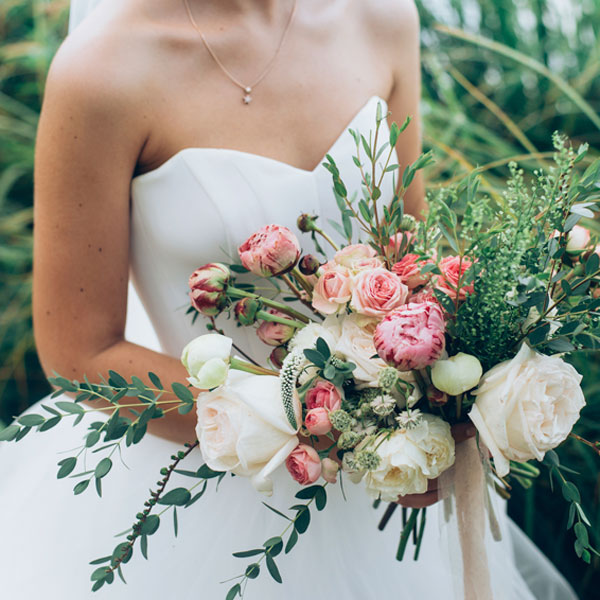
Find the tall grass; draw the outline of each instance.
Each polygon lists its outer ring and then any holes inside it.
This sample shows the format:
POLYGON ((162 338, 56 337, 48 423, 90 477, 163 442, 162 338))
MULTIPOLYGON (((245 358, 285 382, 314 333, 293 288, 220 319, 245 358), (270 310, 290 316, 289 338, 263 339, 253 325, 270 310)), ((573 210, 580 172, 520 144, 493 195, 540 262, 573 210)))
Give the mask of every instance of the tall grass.
MULTIPOLYGON (((484 188, 494 195, 510 159, 517 159, 525 169, 533 170, 551 158, 551 132, 561 130, 576 142, 590 142, 595 155, 600 144, 600 0, 417 0, 422 21, 425 145, 435 151, 437 160, 427 173, 429 186, 436 186, 480 167, 484 188)), ((33 145, 46 72, 54 52, 65 34, 69 0, 4 0, 0 5, 0 154, 0 396, 0 420, 8 421, 48 390, 36 358, 31 330, 31 254, 33 145)), ((516 490, 509 509, 515 519, 568 577, 582 598, 595 598, 600 587, 600 565, 596 559, 589 567, 576 559, 566 530, 562 500, 551 494, 544 478, 527 492, 516 490)), ((588 449, 570 441, 559 450, 563 461, 580 472, 585 484, 582 490, 584 506, 600 525, 598 459, 588 449)), ((600 362, 591 356, 573 358, 583 377, 589 403, 576 430, 585 437, 600 440, 600 362)))

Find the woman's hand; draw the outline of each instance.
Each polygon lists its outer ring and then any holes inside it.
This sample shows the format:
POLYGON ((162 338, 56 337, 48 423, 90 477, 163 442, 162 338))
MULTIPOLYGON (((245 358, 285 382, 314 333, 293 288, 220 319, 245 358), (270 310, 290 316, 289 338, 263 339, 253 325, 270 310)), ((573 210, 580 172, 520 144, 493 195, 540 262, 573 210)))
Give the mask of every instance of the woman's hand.
MULTIPOLYGON (((433 505, 439 500, 438 495, 438 485, 439 477, 430 481, 426 492, 422 494, 413 494, 399 497, 397 503, 406 508, 424 508, 433 505)), ((476 429, 474 425, 470 423, 461 423, 452 427, 452 434, 457 444, 462 442, 476 435, 476 429)))

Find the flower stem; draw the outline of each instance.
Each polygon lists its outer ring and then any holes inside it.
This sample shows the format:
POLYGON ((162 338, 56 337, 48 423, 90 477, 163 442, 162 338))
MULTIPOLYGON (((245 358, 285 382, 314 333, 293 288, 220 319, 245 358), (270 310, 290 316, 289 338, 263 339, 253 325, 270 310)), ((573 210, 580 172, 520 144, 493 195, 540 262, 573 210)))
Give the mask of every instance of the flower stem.
POLYGON ((305 277, 299 270, 297 266, 292 269, 291 273, 293 274, 295 278, 306 293, 309 294, 309 297, 312 296, 313 287, 312 286, 305 277))
POLYGON ((310 318, 283 303, 243 290, 237 288, 229 287, 227 290, 227 295, 231 298, 242 298, 246 297, 260 300, 265 305, 276 309, 299 321, 307 324, 311 322, 310 318))
POLYGON ((256 317, 264 321, 279 323, 281 324, 290 326, 299 329, 305 327, 307 323, 303 323, 295 320, 287 319, 284 317, 278 316, 262 310, 260 310, 256 313, 256 317))
POLYGON ((230 368, 241 371, 249 373, 258 375, 279 376, 279 372, 275 371, 276 370, 267 369, 239 359, 235 357, 231 357, 230 362, 230 368))
POLYGON ((321 229, 315 226, 314 228, 313 226, 313 231, 314 231, 323 237, 332 247, 336 252, 340 249, 339 248, 327 233, 321 229))

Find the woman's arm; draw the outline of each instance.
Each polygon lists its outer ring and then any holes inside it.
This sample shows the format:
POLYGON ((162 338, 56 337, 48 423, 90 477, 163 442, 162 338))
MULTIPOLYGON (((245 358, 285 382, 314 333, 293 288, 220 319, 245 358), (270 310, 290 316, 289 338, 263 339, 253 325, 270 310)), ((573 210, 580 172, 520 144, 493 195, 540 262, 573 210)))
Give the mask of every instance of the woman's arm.
MULTIPOLYGON (((129 263, 129 213, 130 184, 139 155, 147 137, 150 118, 143 103, 144 91, 143 73, 126 69, 123 58, 128 49, 108 38, 100 42, 88 41, 84 44, 73 37, 66 41, 54 61, 49 74, 37 139, 35 168, 33 313, 35 337, 42 366, 48 375, 55 371, 70 379, 83 379, 84 374, 95 382, 111 368, 128 377, 153 371, 168 385, 174 381, 184 382, 187 374, 178 360, 124 341, 129 263)), ((183 443, 194 439, 194 414, 183 416, 174 411, 164 418, 150 423, 151 433, 183 443)))

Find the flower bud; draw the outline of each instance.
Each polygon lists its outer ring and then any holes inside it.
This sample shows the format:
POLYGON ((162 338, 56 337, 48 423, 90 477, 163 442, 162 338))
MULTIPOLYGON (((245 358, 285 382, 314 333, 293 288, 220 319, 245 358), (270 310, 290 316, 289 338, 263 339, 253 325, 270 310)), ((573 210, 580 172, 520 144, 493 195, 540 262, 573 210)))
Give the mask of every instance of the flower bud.
POLYGON ((566 251, 572 254, 579 254, 586 249, 590 242, 591 237, 588 229, 580 225, 576 225, 567 233, 567 238, 566 251))
POLYGON ((337 474, 340 468, 337 462, 329 458, 324 458, 321 463, 322 465, 321 475, 323 479, 329 483, 333 484, 337 483, 337 474))
POLYGON ((417 224, 417 221, 413 215, 405 214, 401 220, 400 229, 403 231, 413 232, 416 228, 417 224))
POLYGON ((226 266, 220 263, 210 263, 196 269, 190 277, 188 284, 190 289, 189 296, 192 304, 196 310, 206 316, 216 316, 226 307, 228 301, 226 292, 230 277, 230 271, 226 266))
POLYGON ((344 450, 353 448, 358 445, 361 440, 363 439, 364 435, 353 431, 344 431, 339 437, 337 441, 338 448, 344 450))
POLYGON ((305 426, 310 433, 314 435, 324 435, 330 432, 332 427, 331 423, 329 419, 327 408, 315 408, 308 411, 305 418, 305 426))
POLYGON ((330 411, 329 416, 330 421, 335 429, 342 432, 349 431, 353 424, 353 419, 349 413, 341 409, 330 411))
MULTIPOLYGON (((257 329, 257 336, 266 344, 273 346, 279 346, 285 344, 292 338, 296 331, 296 328, 290 325, 286 325, 281 323, 273 322, 264 320, 257 329)), ((288 316, 275 309, 269 309, 268 313, 286 318, 288 316)))
POLYGON ((307 233, 315 230, 316 227, 315 223, 318 217, 309 215, 304 213, 298 217, 297 222, 297 226, 300 231, 304 233, 307 233))
POLYGON ((283 361, 289 353, 285 346, 281 345, 273 349, 269 357, 270 363, 277 369, 281 369, 283 365, 283 361))
POLYGON ((256 315, 262 304, 257 299, 251 298, 242 298, 234 305, 234 314, 237 321, 243 326, 250 326, 256 322, 256 315))
POLYGON ((477 386, 482 375, 482 367, 480 361, 474 356, 466 354, 461 352, 445 360, 438 360, 433 366, 431 372, 432 383, 439 390, 454 396, 457 396, 477 386))
POLYGON ((238 252, 243 266, 256 275, 263 277, 269 277, 281 275, 294 268, 300 255, 300 245, 295 235, 287 227, 271 224, 263 227, 252 235, 239 247, 238 252))
POLYGON ((448 395, 444 392, 438 389, 433 385, 429 385, 427 389, 427 398, 429 402, 432 406, 438 407, 443 406, 448 402, 448 395))
POLYGON ((194 387, 205 390, 215 388, 223 384, 227 378, 232 344, 231 338, 215 333, 201 335, 188 343, 183 350, 180 360, 190 375, 188 380, 194 387))
POLYGON ((303 256, 300 260, 299 265, 299 269, 301 273, 307 276, 314 275, 318 270, 320 266, 319 260, 313 255, 309 254, 303 256))

